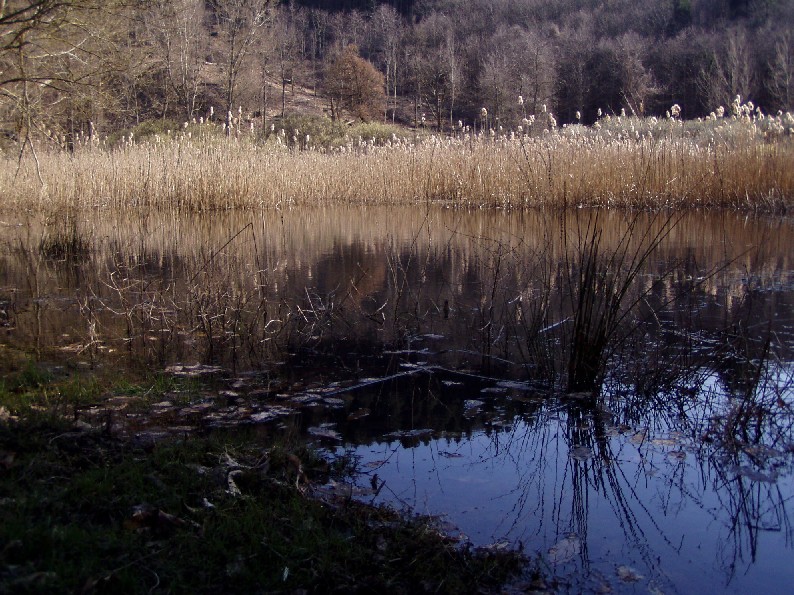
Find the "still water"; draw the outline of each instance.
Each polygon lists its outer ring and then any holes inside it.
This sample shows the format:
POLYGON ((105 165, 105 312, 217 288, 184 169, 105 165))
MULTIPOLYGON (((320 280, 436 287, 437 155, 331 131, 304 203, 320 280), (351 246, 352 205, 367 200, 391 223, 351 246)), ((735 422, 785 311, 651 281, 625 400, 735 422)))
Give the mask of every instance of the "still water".
MULTIPOLYGON (((676 218, 581 212, 562 217, 547 213, 462 212, 418 207, 414 210, 379 208, 198 215, 77 213, 49 217, 3 217, 0 244, 0 342, 81 366, 130 365, 173 371, 178 364, 202 364, 223 369, 248 409, 238 405, 232 423, 276 422, 302 430, 331 454, 349 456, 360 472, 355 497, 437 516, 449 533, 480 546, 517 547, 539 556, 561 591, 787 593, 794 579, 794 478, 794 224, 789 220, 695 213, 676 218), (585 351, 599 367, 596 390, 569 390, 572 355, 581 339, 573 329, 587 299, 596 304, 592 318, 606 321, 606 338, 585 351)), ((223 413, 196 404, 180 420, 180 431, 210 427, 223 413)), ((329 485, 324 489, 343 492, 351 487, 329 485)))

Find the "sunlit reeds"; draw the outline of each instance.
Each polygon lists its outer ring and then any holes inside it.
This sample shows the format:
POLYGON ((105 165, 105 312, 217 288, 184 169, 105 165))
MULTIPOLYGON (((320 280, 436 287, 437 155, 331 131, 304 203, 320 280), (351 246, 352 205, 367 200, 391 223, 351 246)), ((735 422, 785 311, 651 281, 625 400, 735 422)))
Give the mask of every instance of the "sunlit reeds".
POLYGON ((0 194, 4 207, 27 208, 96 207, 120 209, 146 207, 192 211, 327 204, 412 204, 432 202, 471 208, 577 207, 684 208, 724 208, 777 212, 790 208, 794 192, 794 119, 789 113, 772 117, 740 108, 735 116, 717 116, 696 122, 650 118, 604 117, 591 127, 576 124, 560 128, 528 122, 517 131, 458 131, 454 136, 348 137, 336 145, 315 146, 309 134, 292 143, 277 130, 265 141, 251 133, 228 137, 214 133, 211 124, 193 124, 163 139, 155 135, 138 142, 133 136, 111 149, 89 140, 71 152, 42 149, 19 165, 15 157, 0 164, 0 194))

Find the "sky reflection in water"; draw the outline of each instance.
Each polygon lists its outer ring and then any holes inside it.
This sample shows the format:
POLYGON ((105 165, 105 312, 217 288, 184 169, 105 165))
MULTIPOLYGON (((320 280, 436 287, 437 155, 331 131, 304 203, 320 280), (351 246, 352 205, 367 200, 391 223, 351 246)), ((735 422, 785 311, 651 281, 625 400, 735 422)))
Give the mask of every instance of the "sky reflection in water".
MULTIPOLYGON (((479 546, 504 541, 543 553, 552 571, 577 589, 596 592, 607 586, 617 591, 704 592, 784 592, 794 577, 793 555, 794 535, 789 514, 794 494, 790 451, 767 449, 752 463, 745 453, 734 456, 699 438, 708 430, 680 419, 681 424, 630 427, 611 423, 612 416, 603 410, 583 408, 577 403, 550 401, 538 413, 499 421, 500 429, 479 427, 469 435, 438 436, 417 440, 396 438, 343 449, 356 456, 364 473, 360 486, 366 490, 375 474, 379 495, 363 497, 421 513, 442 516, 451 534, 461 534, 479 546)), ((716 394, 706 400, 716 405, 716 394)))

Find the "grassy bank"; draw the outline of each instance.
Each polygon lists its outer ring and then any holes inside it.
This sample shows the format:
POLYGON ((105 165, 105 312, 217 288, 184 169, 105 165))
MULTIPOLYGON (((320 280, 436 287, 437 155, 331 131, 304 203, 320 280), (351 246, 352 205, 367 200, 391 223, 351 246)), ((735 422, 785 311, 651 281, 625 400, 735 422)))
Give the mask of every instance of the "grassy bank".
POLYGON ((313 592, 465 593, 493 591, 524 564, 519 554, 493 554, 455 545, 435 530, 429 519, 406 518, 390 510, 363 505, 341 495, 316 494, 317 483, 345 477, 345 461, 330 464, 298 442, 258 430, 153 441, 119 440, 107 426, 92 426, 63 415, 121 390, 125 394, 137 391, 158 399, 158 383, 111 387, 21 361, 20 367, 4 371, 0 402, 0 592, 122 592, 126 593, 313 592), (53 406, 52 395, 60 395, 59 406, 53 406))
POLYGON ((272 207, 332 203, 361 204, 409 204, 438 202, 460 207, 499 208, 599 206, 641 208, 727 208, 748 211, 781 212, 790 208, 794 195, 793 115, 766 116, 739 106, 734 117, 719 116, 696 122, 654 118, 604 117, 591 127, 576 125, 559 128, 551 121, 532 119, 515 131, 457 129, 453 135, 440 137, 427 132, 385 135, 385 128, 354 130, 348 136, 317 140, 296 125, 261 138, 248 131, 227 138, 212 124, 194 124, 139 140, 133 134, 112 147, 96 139, 84 141, 71 152, 41 148, 35 155, 29 150, 21 162, 8 156, 0 167, 0 197, 4 206, 18 208, 103 207, 121 209, 144 207, 189 210, 272 207))

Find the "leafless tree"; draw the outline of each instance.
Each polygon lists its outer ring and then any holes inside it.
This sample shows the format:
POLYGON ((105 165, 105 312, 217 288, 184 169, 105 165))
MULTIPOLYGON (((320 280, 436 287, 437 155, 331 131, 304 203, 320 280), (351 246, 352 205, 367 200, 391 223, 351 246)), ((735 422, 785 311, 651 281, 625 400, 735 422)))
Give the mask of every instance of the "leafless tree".
POLYGON ((779 32, 775 41, 773 57, 769 66, 770 75, 769 84, 771 94, 781 110, 788 111, 794 110, 794 35, 790 29, 784 29, 779 32))
POLYGON ((221 44, 223 71, 224 69, 224 93, 227 133, 231 131, 234 117, 233 113, 239 76, 259 33, 269 18, 268 8, 272 0, 210 0, 221 44))
MULTIPOLYGON (((372 31, 377 38, 378 56, 380 65, 385 74, 385 81, 387 97, 391 103, 391 118, 394 123, 398 98, 398 75, 402 69, 400 63, 400 49, 405 37, 404 24, 402 18, 395 9, 387 5, 381 5, 372 16, 372 31)), ((383 117, 388 119, 389 103, 388 101, 383 117)))
POLYGON ((705 104, 713 109, 720 105, 728 105, 738 94, 746 99, 752 97, 755 91, 755 69, 753 61, 752 47, 745 31, 739 28, 732 28, 724 35, 722 44, 712 52, 711 64, 708 69, 701 70, 698 81, 705 104))
POLYGON ((159 47, 159 58, 162 62, 168 84, 168 89, 175 97, 184 117, 190 120, 197 112, 197 101, 203 89, 206 68, 207 56, 209 52, 208 37, 205 25, 205 0, 158 0, 147 14, 159 47))

